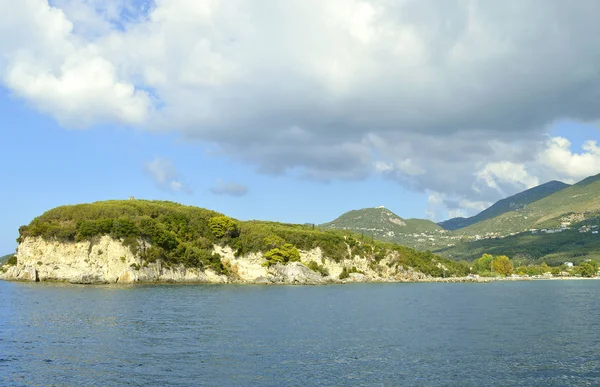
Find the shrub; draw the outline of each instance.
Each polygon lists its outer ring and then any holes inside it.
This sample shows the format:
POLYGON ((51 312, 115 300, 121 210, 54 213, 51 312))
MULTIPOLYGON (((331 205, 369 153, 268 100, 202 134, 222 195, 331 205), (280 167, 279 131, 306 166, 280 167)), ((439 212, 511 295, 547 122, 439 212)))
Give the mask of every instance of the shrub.
POLYGON ((16 255, 14 255, 10 257, 7 262, 7 265, 14 266, 16 266, 18 262, 17 259, 16 255))
POLYGON ((209 219, 209 226, 211 231, 215 237, 220 238, 227 236, 235 238, 235 237, 239 236, 239 227, 237 222, 231 218, 224 216, 217 216, 209 219))
POLYGON ((345 267, 343 267, 342 271, 339 276, 340 281, 341 280, 346 279, 350 277, 348 269, 345 267))
POLYGON ((280 263, 284 264, 290 262, 295 262, 300 261, 300 255, 298 249, 291 244, 287 243, 280 248, 274 248, 265 253, 264 258, 268 261, 264 264, 269 267, 275 264, 280 263))
POLYGON ((327 268, 322 265, 320 265, 316 262, 311 260, 307 265, 308 268, 313 271, 319 273, 324 277, 328 276, 329 272, 327 268))

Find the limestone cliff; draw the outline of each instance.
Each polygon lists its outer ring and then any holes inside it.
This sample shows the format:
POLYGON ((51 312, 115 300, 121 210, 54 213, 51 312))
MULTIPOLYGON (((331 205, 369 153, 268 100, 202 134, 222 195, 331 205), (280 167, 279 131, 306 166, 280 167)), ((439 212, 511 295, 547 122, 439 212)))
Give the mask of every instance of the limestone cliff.
POLYGON ((106 235, 89 241, 67 243, 45 240, 40 237, 28 237, 20 243, 17 252, 17 266, 4 266, 0 271, 0 279, 31 281, 61 281, 86 284, 113 283, 139 283, 166 282, 189 283, 246 283, 319 284, 340 282, 339 277, 344 268, 354 271, 343 282, 421 281, 434 279, 421 273, 394 265, 394 256, 392 253, 378 263, 357 257, 339 262, 324 257, 320 249, 300 252, 302 262, 292 262, 285 265, 279 264, 268 267, 263 266, 266 261, 261 253, 248 254, 242 257, 236 257, 230 247, 214 246, 214 252, 221 256, 221 261, 228 270, 228 274, 218 274, 208 269, 187 268, 182 265, 169 265, 162 262, 146 262, 119 241, 106 235), (306 266, 311 260, 321 266, 321 272, 315 272, 306 266), (329 274, 324 276, 322 271, 329 274))

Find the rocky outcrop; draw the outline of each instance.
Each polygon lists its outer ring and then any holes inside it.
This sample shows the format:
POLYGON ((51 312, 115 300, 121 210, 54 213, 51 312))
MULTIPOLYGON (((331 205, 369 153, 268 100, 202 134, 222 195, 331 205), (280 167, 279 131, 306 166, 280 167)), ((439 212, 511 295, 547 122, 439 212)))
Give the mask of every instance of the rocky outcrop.
POLYGON ((62 281, 81 284, 174 282, 175 283, 248 283, 271 284, 320 284, 346 282, 426 281, 436 280, 421 273, 394 265, 395 256, 391 255, 377 263, 358 257, 339 262, 324 257, 319 248, 308 251, 301 251, 301 262, 292 262, 285 265, 279 264, 267 268, 262 253, 254 253, 241 257, 236 257, 232 249, 228 247, 214 246, 214 252, 220 255, 223 264, 228 270, 228 275, 218 274, 213 271, 196 268, 187 268, 182 265, 167 265, 160 261, 151 263, 143 261, 138 254, 133 253, 119 241, 108 236, 104 236, 93 240, 71 243, 66 243, 29 237, 20 243, 17 252, 17 266, 4 266, 0 271, 0 279, 30 281, 62 281), (321 267, 320 273, 313 271, 307 267, 312 260, 321 267), (351 271, 349 277, 340 282, 339 277, 344 268, 351 271), (322 273, 329 273, 325 277, 322 273))

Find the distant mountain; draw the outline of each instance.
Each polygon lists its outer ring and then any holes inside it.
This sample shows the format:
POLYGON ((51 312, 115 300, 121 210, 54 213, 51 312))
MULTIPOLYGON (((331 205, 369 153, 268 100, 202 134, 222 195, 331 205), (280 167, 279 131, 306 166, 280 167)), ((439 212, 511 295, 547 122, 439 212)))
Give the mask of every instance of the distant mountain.
POLYGON ((367 231, 380 234, 386 234, 390 232, 401 234, 420 232, 428 232, 442 229, 441 227, 432 221, 420 219, 404 219, 384 207, 379 207, 375 208, 366 208, 358 210, 353 210, 345 213, 333 221, 328 223, 323 224, 319 227, 326 229, 344 229, 356 231, 356 232, 367 231))
POLYGON ((0 258, 0 267, 6 264, 11 257, 15 255, 13 254, 7 254, 9 255, 5 255, 1 257, 0 258))
POLYGON ((442 227, 447 230, 458 230, 486 220, 494 218, 508 212, 521 210, 528 205, 569 187, 569 185, 558 181, 552 181, 536 187, 535 187, 499 201, 487 209, 472 217, 466 218, 455 218, 438 223, 442 227))
POLYGON ((505 212, 495 217, 486 219, 454 232, 466 235, 484 235, 490 233, 494 233, 498 235, 505 235, 533 229, 558 227, 562 225, 567 226, 597 215, 600 211, 600 174, 588 178, 572 186, 568 186, 538 200, 525 205, 513 211, 505 212))
POLYGON ((349 230, 359 234, 363 234, 377 239, 384 240, 401 244, 418 249, 429 249, 435 246, 429 238, 447 233, 442 227, 432 221, 421 219, 405 219, 397 215, 384 207, 379 207, 375 208, 366 208, 347 212, 331 222, 318 226, 323 229, 336 229, 349 230))

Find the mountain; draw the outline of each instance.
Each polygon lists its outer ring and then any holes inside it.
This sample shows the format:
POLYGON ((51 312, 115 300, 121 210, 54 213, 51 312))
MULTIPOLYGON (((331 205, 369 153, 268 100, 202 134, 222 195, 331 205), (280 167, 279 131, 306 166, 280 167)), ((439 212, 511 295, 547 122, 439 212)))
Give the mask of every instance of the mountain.
POLYGON ((453 259, 471 259, 488 250, 498 254, 519 255, 531 260, 544 259, 555 261, 565 260, 578 261, 578 256, 585 257, 594 256, 595 242, 592 232, 584 237, 578 231, 586 221, 600 216, 600 175, 588 178, 572 186, 558 181, 553 181, 525 191, 502 200, 472 218, 454 219, 438 224, 426 220, 412 219, 404 219, 383 207, 349 211, 333 221, 319 226, 324 229, 336 229, 349 230, 383 240, 409 246, 418 250, 432 250, 453 259), (558 228, 564 230, 573 229, 559 238, 554 230, 558 228), (557 246, 555 241, 562 241, 573 246, 557 246), (526 232, 528 236, 511 237, 526 232), (531 230, 536 230, 541 235, 533 235, 531 230), (543 229, 550 229, 550 233, 546 234, 543 229))
POLYGON ((528 205, 551 195, 568 187, 570 185, 557 181, 552 181, 544 184, 527 190, 499 201, 487 209, 472 217, 466 218, 455 218, 438 223, 442 227, 447 230, 458 230, 489 219, 494 218, 508 212, 514 211, 518 211, 524 208, 528 205))
POLYGON ((552 228, 570 225, 581 221, 600 213, 600 174, 588 178, 574 185, 562 189, 550 195, 526 205, 516 210, 503 213, 495 217, 487 219, 457 231, 464 235, 484 235, 488 234, 505 235, 521 232, 532 229, 552 228))
POLYGON ((320 225, 321 229, 337 229, 350 230, 359 233, 363 233, 376 236, 392 236, 398 234, 403 234, 431 232, 443 229, 433 221, 418 219, 404 219, 384 207, 377 207, 375 208, 366 208, 358 210, 353 210, 345 213, 331 222, 320 225))
POLYGON ((421 219, 405 219, 392 212, 384 207, 377 207, 350 211, 343 214, 333 221, 319 225, 321 229, 329 230, 333 229, 348 230, 360 234, 371 236, 376 239, 388 241, 404 245, 422 250, 430 249, 439 246, 432 241, 438 239, 448 232, 440 226, 432 221, 421 219))

